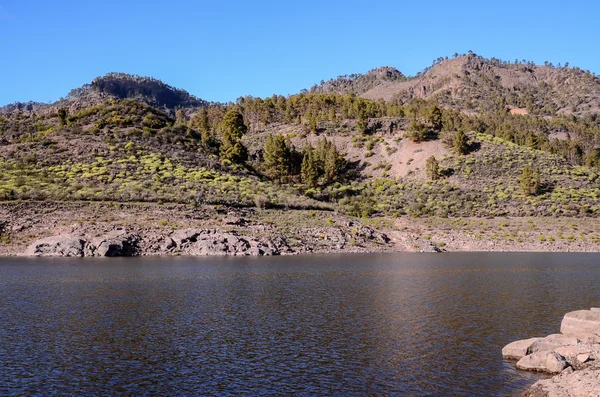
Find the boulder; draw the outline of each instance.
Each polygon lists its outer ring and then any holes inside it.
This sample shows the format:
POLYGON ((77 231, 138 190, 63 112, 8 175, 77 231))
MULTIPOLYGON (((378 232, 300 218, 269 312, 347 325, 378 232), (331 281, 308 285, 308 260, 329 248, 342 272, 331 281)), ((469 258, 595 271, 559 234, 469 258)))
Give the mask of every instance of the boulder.
POLYGON ((516 359, 518 360, 527 355, 531 345, 543 338, 531 338, 529 339, 521 340, 510 343, 502 349, 502 354, 503 358, 512 359, 516 359))
POLYGON ((28 247, 25 254, 28 256, 49 257, 84 257, 84 246, 86 242, 84 239, 78 236, 60 235, 44 238, 36 241, 28 247))
POLYGON ((591 351, 591 349, 585 345, 573 345, 569 346, 563 346, 555 349, 554 352, 566 358, 575 357, 579 354, 592 352, 591 351))
POLYGON ((567 368, 568 364, 564 357, 554 352, 541 351, 526 356, 517 361, 516 368, 523 370, 544 372, 557 374, 567 368))
POLYGON ((123 230, 115 230, 93 240, 86 248, 86 256, 103 257, 136 256, 139 254, 139 249, 138 244, 140 239, 139 235, 127 232, 123 230))
POLYGON ((595 334, 587 332, 580 332, 582 333, 572 334, 567 334, 567 336, 571 336, 576 338, 581 342, 591 344, 600 344, 600 335, 595 334))
POLYGON ((563 346, 576 345, 579 341, 576 337, 559 334, 552 334, 533 343, 529 349, 527 354, 529 354, 544 351, 552 351, 558 348, 563 346))
POLYGON ((600 311, 590 310, 580 310, 566 313, 562 321, 560 331, 564 334, 592 333, 600 336, 600 311))
POLYGON ((578 361, 581 363, 586 363, 590 358, 590 354, 586 353, 581 353, 583 354, 578 354, 576 357, 577 361, 578 361))
POLYGON ((164 252, 171 250, 171 249, 176 247, 176 243, 175 242, 172 238, 168 237, 165 237, 162 242, 160 246, 160 250, 164 252))
POLYGON ((197 238, 203 231, 202 230, 184 229, 182 230, 177 230, 172 233, 170 237, 175 243, 177 247, 181 247, 186 244, 191 242, 195 242, 197 238))

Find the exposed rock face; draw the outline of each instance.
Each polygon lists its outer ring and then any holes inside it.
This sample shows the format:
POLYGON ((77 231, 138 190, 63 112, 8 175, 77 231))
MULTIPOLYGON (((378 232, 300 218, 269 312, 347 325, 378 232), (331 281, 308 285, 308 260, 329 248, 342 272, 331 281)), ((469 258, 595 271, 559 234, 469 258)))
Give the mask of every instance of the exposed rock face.
POLYGON ((103 236, 90 241, 83 237, 77 236, 62 235, 49 237, 38 240, 31 244, 26 251, 24 255, 31 256, 68 257, 89 257, 134 256, 139 255, 138 244, 140 239, 139 235, 121 230, 116 230, 103 236))
POLYGON ((105 257, 132 256, 137 256, 139 252, 138 244, 140 239, 139 235, 133 233, 129 233, 123 230, 115 230, 101 237, 94 239, 86 247, 86 256, 105 257))
POLYGON ((516 366, 518 369, 543 372, 552 373, 559 373, 565 369, 568 365, 568 364, 564 357, 554 352, 541 351, 526 356, 522 358, 517 362, 516 366))
POLYGON ((598 343, 596 321, 600 321, 600 311, 592 310, 581 310, 565 314, 560 330, 568 334, 554 334, 544 338, 534 338, 511 343, 502 350, 503 358, 516 358, 526 350, 525 355, 519 359, 516 365, 518 369, 560 374, 551 379, 538 381, 523 395, 529 397, 600 397, 600 343, 598 343))
POLYGON ((84 256, 84 249, 85 241, 83 238, 76 236, 53 236, 51 237, 43 238, 31 244, 26 251, 26 256, 49 257, 80 257, 84 256))
POLYGON ((269 255, 279 255, 283 253, 291 253, 292 251, 287 245, 284 239, 280 237, 259 239, 241 236, 234 232, 223 232, 216 230, 181 230, 173 233, 170 237, 174 242, 182 254, 195 256, 214 255, 229 255, 238 256, 253 255, 258 256, 269 255))
POLYGON ((516 359, 518 360, 527 355, 531 346, 543 338, 531 338, 529 339, 516 341, 509 344, 502 349, 502 357, 509 359, 516 359))
POLYGON ((535 383, 525 395, 528 397, 600 397, 600 368, 589 368, 578 371, 574 371, 569 368, 564 371, 560 374, 550 379, 541 380, 535 383))
POLYGON ((600 311, 594 310, 580 310, 565 314, 561 324, 561 333, 566 334, 590 333, 600 335, 600 311))

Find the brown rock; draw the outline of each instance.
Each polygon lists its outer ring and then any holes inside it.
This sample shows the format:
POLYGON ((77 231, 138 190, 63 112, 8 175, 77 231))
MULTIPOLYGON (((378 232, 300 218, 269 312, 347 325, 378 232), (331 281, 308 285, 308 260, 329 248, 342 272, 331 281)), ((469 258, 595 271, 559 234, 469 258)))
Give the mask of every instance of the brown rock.
POLYGON ((41 239, 34 242, 27 249, 25 255, 29 256, 48 257, 83 257, 85 241, 82 237, 76 236, 65 235, 61 236, 54 236, 41 239))
POLYGON ((529 339, 521 340, 510 343, 502 349, 502 354, 503 358, 512 359, 520 359, 528 354, 528 350, 530 349, 531 345, 543 338, 531 338, 529 339))
POLYGON ((600 335, 600 311, 584 310, 578 310, 565 314, 561 324, 561 333, 566 334, 591 333, 600 335))
POLYGON ((516 365, 517 368, 523 370, 553 373, 559 373, 567 368, 568 364, 564 357, 554 352, 549 352, 543 351, 531 354, 524 357, 519 360, 516 365))
POLYGON ((139 253, 139 249, 138 244, 140 239, 139 235, 127 232, 123 230, 115 230, 93 240, 86 248, 86 256, 104 257, 137 256, 139 253))
POLYGON ((576 345, 579 341, 576 337, 559 334, 552 334, 533 343, 527 353, 528 354, 545 351, 552 351, 563 346, 576 345))
POLYGON ((566 370, 551 379, 546 379, 536 382, 526 394, 526 396, 567 397, 600 397, 600 370, 588 368, 578 371, 570 371, 566 370))
POLYGON ((581 353, 583 354, 578 354, 576 357, 577 361, 578 361, 581 363, 586 363, 590 358, 590 354, 586 353, 581 353))

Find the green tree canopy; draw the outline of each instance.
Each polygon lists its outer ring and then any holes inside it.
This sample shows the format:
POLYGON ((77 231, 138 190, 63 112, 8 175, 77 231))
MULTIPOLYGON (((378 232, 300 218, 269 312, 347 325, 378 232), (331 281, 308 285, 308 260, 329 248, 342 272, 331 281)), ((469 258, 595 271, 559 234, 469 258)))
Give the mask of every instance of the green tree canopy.
POLYGON ((426 173, 428 178, 432 180, 438 180, 441 176, 439 164, 437 160, 434 156, 432 156, 427 159, 426 164, 426 173))
POLYGON ((295 150, 289 141, 280 134, 268 135, 264 150, 264 165, 266 170, 269 175, 281 181, 283 179, 291 174, 293 166, 293 153, 295 150))
POLYGON ((247 131, 247 127, 244 121, 242 114, 233 109, 226 112, 220 126, 222 133, 222 143, 220 147, 220 152, 222 160, 226 160, 240 164, 245 162, 248 154, 246 148, 241 142, 242 137, 247 131))
POLYGON ((463 155, 468 153, 469 147, 467 137, 463 130, 459 129, 453 136, 453 152, 457 153, 458 154, 463 155))

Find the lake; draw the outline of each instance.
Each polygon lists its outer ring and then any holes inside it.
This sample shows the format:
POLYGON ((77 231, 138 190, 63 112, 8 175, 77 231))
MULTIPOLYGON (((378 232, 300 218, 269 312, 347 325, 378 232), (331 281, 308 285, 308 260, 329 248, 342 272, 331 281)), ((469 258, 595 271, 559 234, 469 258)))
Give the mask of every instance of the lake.
POLYGON ((446 254, 404 254, 324 255, 254 258, 0 259, 0 395, 232 395, 439 396, 515 396, 541 376, 519 371, 501 356, 501 348, 512 340, 558 333, 562 316, 569 311, 600 305, 600 254, 493 253, 450 253, 446 254))

